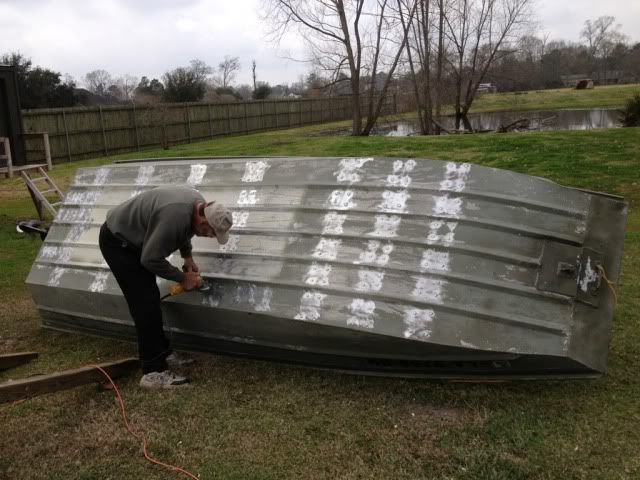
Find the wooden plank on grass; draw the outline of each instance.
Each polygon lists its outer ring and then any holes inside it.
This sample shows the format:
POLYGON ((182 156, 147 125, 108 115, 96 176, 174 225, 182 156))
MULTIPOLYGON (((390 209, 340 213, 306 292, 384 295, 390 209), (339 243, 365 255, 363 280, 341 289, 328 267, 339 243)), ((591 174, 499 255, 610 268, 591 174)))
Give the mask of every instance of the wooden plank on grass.
MULTIPOLYGON (((0 386, 0 404, 28 398, 43 394, 71 388, 94 382, 106 382, 106 378, 99 370, 92 366, 86 366, 81 368, 43 375, 35 376, 25 379, 3 382, 0 386)), ((139 367, 139 360, 134 357, 97 365, 105 370, 112 378, 116 378, 139 367)))
POLYGON ((19 353, 5 354, 0 355, 0 371, 10 369, 26 363, 38 357, 38 352, 17 352, 19 353))

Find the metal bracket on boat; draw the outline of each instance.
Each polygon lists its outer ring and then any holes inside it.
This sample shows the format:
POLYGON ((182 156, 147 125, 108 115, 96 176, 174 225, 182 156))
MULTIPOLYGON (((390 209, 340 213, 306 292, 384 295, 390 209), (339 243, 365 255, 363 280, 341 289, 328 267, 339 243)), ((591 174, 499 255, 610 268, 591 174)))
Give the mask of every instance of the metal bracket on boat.
POLYGON ((578 301, 595 307, 599 306, 599 298, 601 279, 601 274, 598 266, 602 264, 602 254, 591 249, 557 243, 547 242, 544 246, 541 258, 541 265, 536 282, 536 286, 539 290, 552 292, 574 297, 578 301))
POLYGON ((596 251, 588 248, 584 248, 580 261, 578 276, 576 280, 577 288, 576 300, 598 308, 600 296, 602 280, 602 272, 599 267, 603 265, 603 257, 602 253, 596 251))

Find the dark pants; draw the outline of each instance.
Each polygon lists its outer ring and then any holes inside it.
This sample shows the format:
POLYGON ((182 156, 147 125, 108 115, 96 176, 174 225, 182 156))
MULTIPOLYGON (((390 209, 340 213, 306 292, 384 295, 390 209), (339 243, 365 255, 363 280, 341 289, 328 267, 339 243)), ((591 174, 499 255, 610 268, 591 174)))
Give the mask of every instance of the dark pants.
POLYGON ((166 357, 170 354, 169 343, 164 334, 162 322, 162 312, 160 306, 160 295, 156 280, 156 276, 141 265, 140 260, 141 252, 115 236, 110 232, 105 223, 100 229, 99 244, 103 256, 109 266, 123 293, 135 324, 138 342, 138 351, 142 366, 143 373, 158 371, 163 371, 167 369, 166 357))

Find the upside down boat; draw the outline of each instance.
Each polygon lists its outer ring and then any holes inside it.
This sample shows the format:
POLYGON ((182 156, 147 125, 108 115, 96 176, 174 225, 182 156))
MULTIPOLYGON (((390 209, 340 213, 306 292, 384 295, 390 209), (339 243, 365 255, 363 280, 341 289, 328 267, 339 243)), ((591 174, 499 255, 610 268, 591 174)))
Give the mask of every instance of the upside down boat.
MULTIPOLYGON (((618 280, 628 205, 619 197, 560 186, 544 179, 465 163, 399 158, 243 158, 152 159, 79 169, 26 280, 46 328, 104 336, 134 339, 134 327, 123 297, 98 248, 98 230, 110 208, 147 189, 166 184, 189 184, 208 199, 223 202, 233 210, 234 224, 230 241, 222 247, 210 239, 194 238, 194 257, 210 286, 208 293, 188 292, 163 302, 165 327, 176 348, 218 352, 376 375, 453 379, 496 378, 547 378, 596 376, 606 371, 615 297, 608 284, 618 280)), ((167 292, 171 283, 158 279, 161 292, 167 292)), ((169 260, 181 266, 176 252, 169 260)))

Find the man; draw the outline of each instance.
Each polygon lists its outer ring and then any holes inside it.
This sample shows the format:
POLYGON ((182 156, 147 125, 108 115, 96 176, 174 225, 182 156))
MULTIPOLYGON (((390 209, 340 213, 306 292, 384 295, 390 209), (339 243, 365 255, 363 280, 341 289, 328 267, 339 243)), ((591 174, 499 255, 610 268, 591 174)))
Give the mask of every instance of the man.
POLYGON ((193 188, 178 186, 161 186, 143 193, 110 210, 100 231, 99 242, 101 251, 124 295, 136 328, 139 356, 142 364, 143 374, 140 385, 144 387, 171 387, 186 384, 188 379, 169 370, 169 366, 178 366, 187 363, 171 350, 163 331, 159 289, 156 282, 156 276, 177 282, 187 291, 200 286, 202 282, 198 268, 192 257, 191 239, 194 235, 215 238, 221 244, 227 243, 233 220, 231 212, 221 204, 215 202, 207 203, 201 194, 193 188), (178 248, 184 261, 182 272, 165 259, 178 248))

